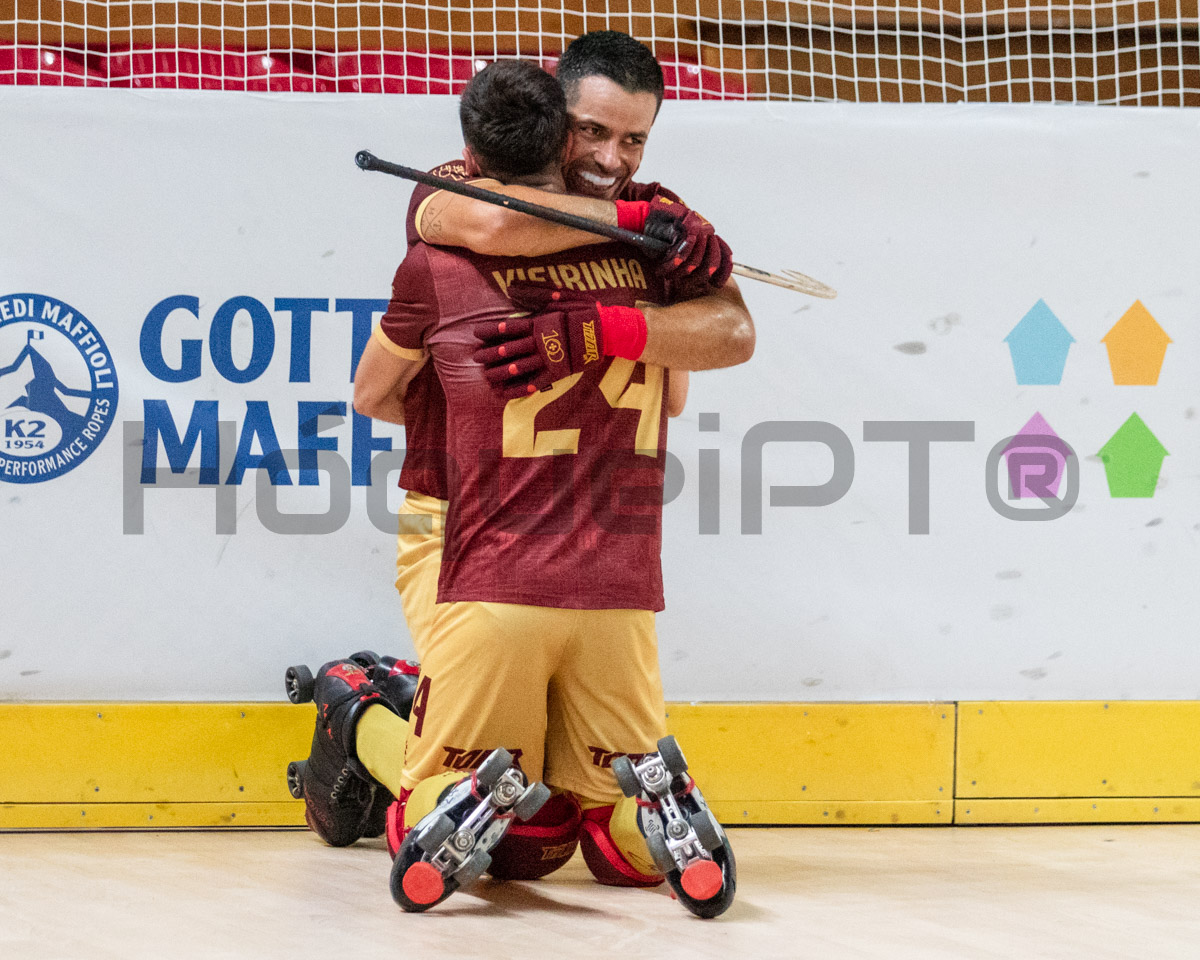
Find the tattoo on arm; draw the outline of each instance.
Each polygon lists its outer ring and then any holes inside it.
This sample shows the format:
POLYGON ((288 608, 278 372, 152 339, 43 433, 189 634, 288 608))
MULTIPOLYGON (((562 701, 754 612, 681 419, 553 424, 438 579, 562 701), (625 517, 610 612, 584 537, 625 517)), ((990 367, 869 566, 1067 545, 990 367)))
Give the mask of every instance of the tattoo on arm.
POLYGON ((444 237, 444 229, 441 215, 439 214, 422 223, 422 230, 425 240, 431 243, 435 243, 444 237))

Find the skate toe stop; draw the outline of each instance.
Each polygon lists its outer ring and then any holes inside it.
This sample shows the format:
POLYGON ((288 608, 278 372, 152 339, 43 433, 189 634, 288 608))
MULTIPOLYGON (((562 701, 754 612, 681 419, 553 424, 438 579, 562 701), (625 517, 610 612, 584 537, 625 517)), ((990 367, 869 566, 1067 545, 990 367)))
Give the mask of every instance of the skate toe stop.
POLYGON ((681 884, 685 892, 692 898, 696 900, 708 900, 720 893, 723 883, 723 871, 718 864, 710 860, 700 860, 687 867, 681 878, 681 884))
POLYGON ((405 873, 402 883, 404 893, 412 902, 422 905, 432 904, 444 894, 444 884, 441 874, 432 864, 425 862, 418 862, 411 865, 405 873))

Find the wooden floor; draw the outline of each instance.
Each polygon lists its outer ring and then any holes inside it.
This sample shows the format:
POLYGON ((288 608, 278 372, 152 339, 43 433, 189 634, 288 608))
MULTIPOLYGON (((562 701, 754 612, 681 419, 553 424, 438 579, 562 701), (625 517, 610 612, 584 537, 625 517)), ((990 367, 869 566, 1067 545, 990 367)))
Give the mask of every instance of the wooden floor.
POLYGON ((143 958, 405 958, 481 957, 532 960, 618 957, 693 958, 956 958, 1088 958, 1200 958, 1200 825, 1005 828, 741 829, 730 831, 739 862, 739 899, 724 918, 696 921, 662 891, 622 890, 595 886, 579 857, 552 878, 533 884, 482 883, 424 915, 405 915, 392 903, 387 886, 389 859, 379 840, 336 851, 301 831, 0 835, 0 956, 6 960, 139 960, 143 958))

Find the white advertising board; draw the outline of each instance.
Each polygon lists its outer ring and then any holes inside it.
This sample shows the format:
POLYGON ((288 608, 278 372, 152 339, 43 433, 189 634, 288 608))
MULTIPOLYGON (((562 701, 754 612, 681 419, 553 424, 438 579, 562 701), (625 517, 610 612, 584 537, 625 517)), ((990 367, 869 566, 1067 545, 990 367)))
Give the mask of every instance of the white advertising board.
MULTIPOLYGON (((757 355, 745 366, 693 375, 688 410, 670 426, 673 498, 665 508, 666 609, 658 623, 667 697, 709 700, 1200 698, 1197 585, 1200 575, 1200 295, 1191 236, 1200 202, 1192 165, 1200 139, 1194 111, 1057 107, 666 103, 638 179, 664 181, 714 222, 743 264, 808 272, 841 291, 829 302, 742 280, 758 331, 757 355), (1071 451, 1061 479, 1045 473, 1071 451)), ((393 579, 396 468, 404 431, 351 415, 351 370, 403 252, 408 183, 354 169, 356 149, 427 169, 460 151, 453 98, 10 89, 0 90, 0 541, 5 603, 0 625, 0 699, 280 699, 284 667, 369 649, 411 655, 393 579), (224 425, 191 448, 188 426, 224 425)))

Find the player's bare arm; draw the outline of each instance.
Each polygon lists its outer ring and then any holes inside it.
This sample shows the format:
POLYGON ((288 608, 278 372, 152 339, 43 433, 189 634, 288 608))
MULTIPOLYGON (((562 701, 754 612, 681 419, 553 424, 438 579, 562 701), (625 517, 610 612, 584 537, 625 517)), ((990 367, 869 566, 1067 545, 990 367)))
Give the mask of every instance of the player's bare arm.
POLYGON ((353 405, 356 412, 371 418, 404 425, 403 398, 409 383, 426 362, 427 357, 416 358, 416 351, 402 351, 377 331, 369 340, 356 369, 353 405))
POLYGON ((680 416, 685 409, 689 386, 689 372, 685 370, 671 370, 667 398, 667 415, 672 418, 680 416))
POLYGON ((752 318, 735 281, 730 279, 723 288, 706 296, 665 307, 648 304, 640 304, 646 323, 646 344, 638 360, 682 371, 714 369, 738 365, 750 359, 755 349, 755 331, 752 318))
MULTIPOLYGON (((445 191, 438 191, 427 199, 420 214, 419 227, 421 237, 431 244, 446 246, 461 246, 480 254, 536 257, 602 241, 603 237, 573 228, 547 222, 525 214, 445 191)), ((618 225, 617 205, 611 201, 568 195, 516 184, 506 185, 494 180, 481 180, 473 184, 507 196, 614 225, 618 225)))
POLYGON ((602 356, 614 356, 680 371, 714 369, 742 364, 752 356, 755 343, 754 324, 735 282, 727 281, 719 291, 661 308, 643 300, 635 306, 605 305, 588 295, 569 294, 530 282, 513 281, 506 289, 511 303, 528 312, 499 322, 487 321, 476 325, 475 336, 481 343, 473 358, 484 367, 485 378, 506 400, 534 394, 565 377, 582 372, 602 356))

